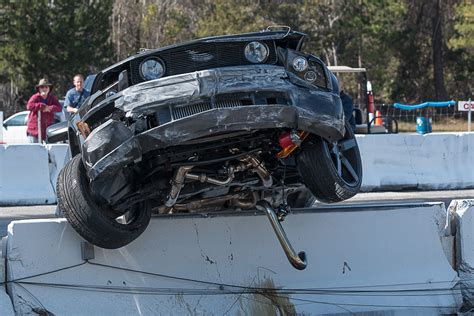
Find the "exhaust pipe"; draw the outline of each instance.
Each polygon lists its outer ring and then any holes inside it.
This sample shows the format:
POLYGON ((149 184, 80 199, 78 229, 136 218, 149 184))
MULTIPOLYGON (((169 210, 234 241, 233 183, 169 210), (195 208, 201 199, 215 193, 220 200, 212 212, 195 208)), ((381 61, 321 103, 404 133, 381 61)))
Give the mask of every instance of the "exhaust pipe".
POLYGON ((187 174, 193 167, 194 166, 181 166, 176 171, 172 181, 172 186, 169 194, 165 203, 166 207, 170 208, 175 204, 181 190, 184 185, 184 181, 187 174))
POLYGON ((300 251, 297 255, 287 237, 285 232, 274 210, 271 206, 270 203, 264 200, 258 201, 256 206, 258 210, 264 211, 270 221, 276 235, 289 261, 293 267, 299 270, 304 270, 307 265, 306 255, 304 251, 300 251))
POLYGON ((247 156, 242 158, 241 160, 245 162, 250 164, 253 168, 254 171, 260 178, 264 187, 269 188, 273 185, 273 181, 271 176, 270 174, 263 165, 263 163, 258 159, 254 156, 250 155, 247 156))
POLYGON ((224 186, 232 182, 234 178, 234 177, 233 173, 229 175, 227 179, 223 180, 221 180, 215 179, 204 174, 197 174, 187 173, 185 177, 186 178, 192 180, 199 181, 203 183, 206 182, 216 185, 220 186, 224 186))

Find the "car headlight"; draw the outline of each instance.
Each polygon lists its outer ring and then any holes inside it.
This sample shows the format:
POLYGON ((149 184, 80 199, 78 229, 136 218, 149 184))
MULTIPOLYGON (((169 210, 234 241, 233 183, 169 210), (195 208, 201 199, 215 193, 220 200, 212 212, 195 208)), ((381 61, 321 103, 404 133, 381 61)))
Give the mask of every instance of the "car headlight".
POLYGON ((311 70, 307 72, 306 72, 304 76, 305 80, 312 83, 316 81, 317 78, 318 80, 318 76, 316 72, 311 70))
POLYGON ((308 67, 308 62, 306 58, 301 56, 297 56, 299 57, 294 58, 292 64, 293 67, 295 71, 300 72, 301 72, 305 71, 308 67))
POLYGON ((290 50, 287 56, 286 70, 293 74, 298 78, 310 84, 321 88, 328 89, 329 85, 327 79, 327 77, 324 63, 318 58, 312 55, 303 56, 301 52, 297 52, 290 50))
POLYGON ((261 63, 265 62, 269 55, 269 50, 267 46, 263 43, 256 41, 254 41, 247 44, 244 51, 246 59, 250 62, 253 63, 261 63))
POLYGON ((157 79, 163 76, 164 72, 164 67, 162 63, 158 60, 158 58, 153 57, 145 60, 141 63, 139 68, 140 72, 140 76, 145 80, 150 80, 157 79))

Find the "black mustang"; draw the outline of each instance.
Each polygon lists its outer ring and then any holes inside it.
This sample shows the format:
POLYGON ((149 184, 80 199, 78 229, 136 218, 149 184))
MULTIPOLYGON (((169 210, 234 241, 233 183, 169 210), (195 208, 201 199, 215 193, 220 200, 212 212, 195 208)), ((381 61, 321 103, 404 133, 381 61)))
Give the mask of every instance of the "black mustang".
POLYGON ((72 226, 88 241, 103 248, 118 248, 131 242, 143 232, 149 222, 152 213, 166 214, 254 209, 258 201, 265 200, 268 204, 281 210, 310 206, 315 199, 328 203, 342 201, 355 195, 360 188, 362 177, 360 154, 352 129, 345 119, 337 80, 320 59, 301 50, 305 34, 288 30, 270 30, 262 32, 205 38, 186 43, 145 51, 124 60, 98 73, 93 83, 91 94, 79 111, 69 122, 68 135, 72 159, 60 173, 57 186, 58 202, 72 226))

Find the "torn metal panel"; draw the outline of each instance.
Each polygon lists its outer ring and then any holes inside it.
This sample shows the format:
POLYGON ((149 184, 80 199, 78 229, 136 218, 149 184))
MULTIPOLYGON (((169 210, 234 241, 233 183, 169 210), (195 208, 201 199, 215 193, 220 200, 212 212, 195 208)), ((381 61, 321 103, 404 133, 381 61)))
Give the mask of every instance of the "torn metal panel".
POLYGON ((245 67, 231 67, 224 69, 209 70, 159 79, 133 86, 123 91, 115 101, 116 107, 127 113, 128 117, 135 118, 163 110, 169 112, 172 105, 181 105, 214 98, 220 95, 231 95, 236 93, 273 92, 277 95, 285 95, 292 105, 269 104, 240 106, 225 108, 210 107, 199 113, 180 119, 172 120, 134 136, 119 122, 108 122, 96 128, 83 144, 83 156, 92 179, 107 169, 116 170, 126 164, 138 159, 148 151, 173 145, 216 133, 277 128, 302 129, 335 141, 341 137, 344 129, 342 107, 340 100, 337 96, 317 88, 309 89, 296 86, 289 81, 284 68, 275 66, 255 66, 251 68, 245 67))
POLYGON ((197 73, 191 73, 172 77, 168 77, 145 82, 141 84, 133 86, 123 91, 121 97, 115 101, 115 106, 125 112, 129 112, 128 116, 135 117, 143 113, 155 111, 157 107, 173 103, 187 103, 192 101, 194 97, 200 95, 200 84, 197 73))
POLYGON ((101 127, 94 130, 92 132, 83 144, 83 149, 82 151, 86 168, 91 168, 100 160, 105 156, 119 147, 123 148, 120 154, 116 153, 116 159, 123 155, 124 158, 134 160, 140 158, 140 148, 138 142, 133 139, 133 135, 129 128, 126 127, 123 123, 109 119, 107 122, 101 125, 101 127), (125 144, 129 144, 129 146, 124 146, 125 144))
MULTIPOLYGON (((311 89, 299 87, 291 83, 285 68, 279 66, 263 65, 256 65, 251 67, 240 66, 208 70, 162 78, 135 85, 123 91, 120 96, 115 102, 116 107, 127 113, 128 116, 137 117, 142 114, 150 114, 167 105, 183 105, 220 95, 245 92, 252 93, 266 91, 287 95, 293 106, 312 109, 317 117, 320 112, 335 115, 334 120, 341 119, 342 106, 337 96, 313 86, 311 89)), ((341 125, 337 127, 341 131, 341 125)))
MULTIPOLYGON (((125 139, 122 144, 118 138, 121 134, 115 133, 116 129, 112 127, 111 123, 96 129, 98 134, 106 135, 96 141, 90 136, 82 146, 86 154, 84 158, 97 157, 93 160, 87 160, 86 166, 89 170, 89 174, 92 180, 107 169, 112 174, 112 170, 118 170, 123 166, 138 159, 146 152, 162 147, 166 147, 179 142, 183 142, 211 134, 222 132, 228 132, 246 130, 272 128, 299 128, 318 133, 325 127, 333 129, 332 123, 333 119, 329 116, 312 117, 307 111, 301 111, 302 115, 297 115, 297 109, 286 106, 248 106, 244 108, 217 109, 198 114, 192 117, 154 128, 136 137, 125 139), (98 144, 105 144, 103 140, 111 142, 103 146, 94 146, 98 144), (112 147, 117 143, 119 147, 112 147), (98 132, 104 129, 103 133, 98 132)), ((117 126, 122 123, 116 122, 113 126, 117 126)), ((339 136, 335 133, 334 137, 339 136)))

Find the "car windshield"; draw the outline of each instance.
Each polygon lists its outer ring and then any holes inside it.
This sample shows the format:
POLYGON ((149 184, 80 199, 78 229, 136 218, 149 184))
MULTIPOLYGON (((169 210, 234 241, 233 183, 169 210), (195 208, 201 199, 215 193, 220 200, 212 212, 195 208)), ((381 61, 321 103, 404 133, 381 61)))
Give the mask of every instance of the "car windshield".
POLYGON ((27 125, 27 114, 21 114, 11 117, 5 121, 4 125, 7 126, 22 126, 27 125))
POLYGON ((89 74, 85 80, 84 84, 84 88, 89 91, 91 91, 93 83, 96 77, 96 74, 91 74, 90 76, 89 74))

